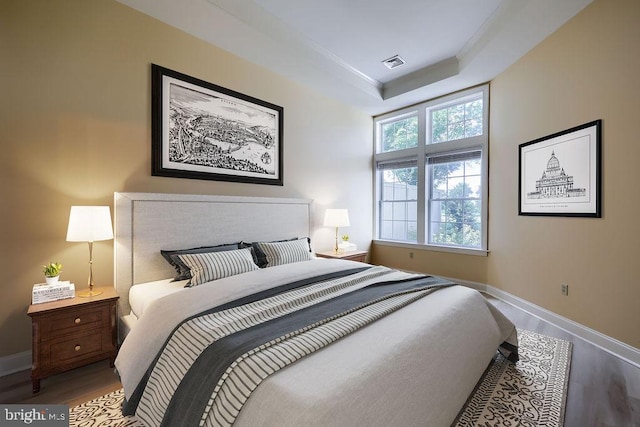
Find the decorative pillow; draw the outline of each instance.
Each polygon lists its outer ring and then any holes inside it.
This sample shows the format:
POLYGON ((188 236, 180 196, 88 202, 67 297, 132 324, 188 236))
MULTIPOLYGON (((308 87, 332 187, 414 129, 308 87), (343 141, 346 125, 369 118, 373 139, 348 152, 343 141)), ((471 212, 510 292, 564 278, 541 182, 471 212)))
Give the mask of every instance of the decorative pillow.
MULTIPOLYGON (((249 247, 253 247, 254 262, 261 268, 266 268, 268 262, 265 254, 260 247, 258 243, 268 243, 285 242, 299 240, 298 236, 293 238, 268 242, 257 242, 251 243, 241 242, 239 243, 241 248, 249 247)), ((311 254, 311 241, 309 237, 306 237, 309 247, 309 251, 311 254)))
POLYGON ((161 253, 167 262, 175 268, 177 274, 174 278, 175 281, 190 279, 191 275, 189 267, 179 258, 179 255, 226 251, 240 249, 240 243, 234 243, 230 244, 223 244, 214 246, 210 246, 177 250, 161 250, 161 253))
POLYGON ((265 267, 270 267, 278 265, 310 260, 312 259, 309 240, 308 238, 304 238, 294 240, 278 242, 257 242, 253 244, 256 254, 259 251, 264 255, 265 267))
POLYGON ((259 268, 254 262, 251 248, 249 248, 235 250, 189 254, 178 255, 181 261, 189 267, 191 274, 191 278, 186 287, 196 286, 211 281, 259 269, 259 268))

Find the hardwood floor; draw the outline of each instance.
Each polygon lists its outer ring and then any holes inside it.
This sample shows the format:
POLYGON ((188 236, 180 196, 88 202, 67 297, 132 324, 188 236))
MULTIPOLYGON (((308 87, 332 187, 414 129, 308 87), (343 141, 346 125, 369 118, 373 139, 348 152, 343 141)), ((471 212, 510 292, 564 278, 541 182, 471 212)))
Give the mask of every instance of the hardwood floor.
MULTIPOLYGON (((640 427, 640 368, 626 362, 565 331, 498 299, 488 296, 488 300, 496 306, 520 328, 573 342, 573 349, 564 427, 640 427)), ((33 396, 31 390, 30 371, 24 371, 0 378, 0 403, 55 403, 73 406, 118 389, 122 386, 106 360, 76 370, 54 376, 43 380, 41 392, 33 396)))
POLYGON ((30 404, 67 404, 71 407, 121 388, 121 384, 114 372, 113 368, 109 367, 109 360, 104 360, 87 366, 46 378, 41 381, 41 391, 36 394, 32 394, 31 371, 22 371, 0 378, 0 402, 7 404, 21 403, 30 404))
POLYGON ((498 299, 488 296, 488 300, 501 310, 519 328, 524 329, 573 342, 573 347, 564 427, 640 427, 640 368, 620 359, 601 349, 565 331, 498 299))

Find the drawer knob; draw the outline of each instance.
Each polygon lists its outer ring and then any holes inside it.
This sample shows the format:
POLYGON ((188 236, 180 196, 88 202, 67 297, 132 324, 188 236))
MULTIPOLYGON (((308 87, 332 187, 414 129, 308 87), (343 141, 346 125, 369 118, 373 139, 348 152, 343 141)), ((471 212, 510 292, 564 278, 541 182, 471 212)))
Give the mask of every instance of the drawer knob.
POLYGON ((75 351, 79 351, 81 348, 81 346, 80 345, 76 345, 74 348, 75 351))
POLYGON ((81 320, 79 317, 75 319, 74 322, 75 324, 79 324, 81 321, 81 320))

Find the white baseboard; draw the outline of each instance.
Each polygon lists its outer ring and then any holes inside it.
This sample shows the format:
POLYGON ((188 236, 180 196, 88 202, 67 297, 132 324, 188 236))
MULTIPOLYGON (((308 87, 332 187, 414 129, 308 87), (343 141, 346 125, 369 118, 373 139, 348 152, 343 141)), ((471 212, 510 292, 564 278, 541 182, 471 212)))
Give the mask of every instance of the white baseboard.
POLYGON ((536 305, 525 300, 489 285, 486 285, 485 292, 553 325, 570 333, 619 358, 635 366, 640 368, 640 350, 604 334, 536 305))
POLYGON ((584 340, 597 347, 639 368, 640 368, 640 349, 636 348, 562 316, 536 305, 516 296, 489 285, 480 283, 450 278, 445 278, 452 281, 488 294, 514 306, 569 333, 584 340))
POLYGON ((32 359, 32 351, 26 351, 24 352, 18 353, 6 356, 0 357, 0 377, 2 377, 19 371, 31 369, 32 359))

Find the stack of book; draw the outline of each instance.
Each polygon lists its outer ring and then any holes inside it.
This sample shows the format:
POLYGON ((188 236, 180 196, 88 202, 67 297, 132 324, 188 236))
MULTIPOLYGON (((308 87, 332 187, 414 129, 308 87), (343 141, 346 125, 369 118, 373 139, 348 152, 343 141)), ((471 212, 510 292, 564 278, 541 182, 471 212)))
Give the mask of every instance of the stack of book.
POLYGON ((357 245, 353 243, 342 241, 338 246, 338 252, 340 253, 356 251, 357 249, 357 245))
POLYGON ((75 297, 75 288, 74 284, 67 281, 61 281, 56 284, 50 285, 45 283, 39 284, 34 284, 32 292, 32 304, 44 303, 63 299, 75 297))

